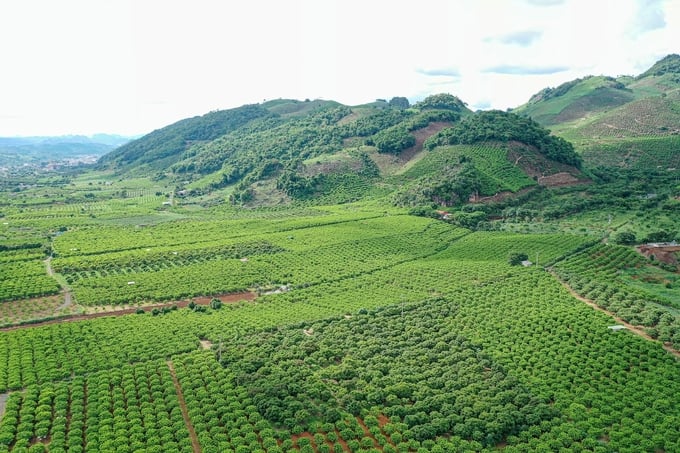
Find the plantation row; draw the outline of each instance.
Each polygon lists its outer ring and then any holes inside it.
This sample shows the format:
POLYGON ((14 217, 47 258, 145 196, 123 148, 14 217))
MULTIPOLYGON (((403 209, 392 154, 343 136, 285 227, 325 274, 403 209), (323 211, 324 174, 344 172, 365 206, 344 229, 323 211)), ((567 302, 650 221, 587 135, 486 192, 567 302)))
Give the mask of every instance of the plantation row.
MULTIPOLYGON (((126 364, 167 357, 175 353, 194 350, 199 346, 200 318, 185 328, 180 316, 173 317, 173 322, 157 322, 150 316, 128 316, 120 318, 109 317, 77 322, 69 322, 6 332, 0 334, 0 392, 18 389, 33 385, 46 383, 101 370, 117 368, 126 364)), ((169 320, 171 316, 166 316, 163 320, 169 320)))
POLYGON ((466 147, 462 155, 469 156, 475 163, 478 169, 483 172, 485 177, 489 179, 490 188, 484 191, 494 193, 504 190, 508 190, 515 192, 525 187, 535 185, 535 181, 530 178, 514 164, 508 160, 508 149, 504 146, 493 147, 476 145, 474 146, 466 147))
MULTIPOLYGON (((282 249, 264 241, 228 244, 210 247, 159 252, 158 250, 144 251, 131 251, 94 255, 89 255, 53 260, 53 267, 56 272, 65 274, 68 281, 73 273, 98 271, 105 274, 111 274, 135 272, 144 272, 150 270, 159 270, 163 268, 183 266, 212 260, 233 259, 239 259, 243 257, 281 252, 282 249)), ((79 278, 87 278, 86 275, 79 278)))
MULTIPOLYGON (((425 259, 413 260, 350 278, 331 280, 285 293, 260 297, 261 302, 227 306, 210 314, 195 314, 183 309, 160 317, 134 316, 100 319, 7 332, 0 337, 0 390, 21 388, 27 385, 63 378, 73 373, 80 374, 127 362, 166 357, 173 351, 188 351, 198 347, 198 338, 236 335, 244 329, 263 328, 289 322, 321 318, 389 304, 413 302, 436 294, 454 293, 467 285, 483 285, 506 278, 514 272, 505 261, 495 262, 496 250, 484 244, 493 243, 496 234, 476 233, 462 239, 486 252, 475 257, 465 258, 465 247, 458 247, 458 254, 445 251, 425 259)), ((544 251, 554 257, 566 253, 572 245, 556 234, 552 244, 544 237, 544 251)), ((535 236, 517 235, 512 242, 521 250, 535 241, 535 236)), ((443 223, 435 223, 439 227, 446 227, 454 237, 462 232, 443 223)), ((236 262, 241 266, 251 264, 236 262)))
POLYGON ((593 301, 599 306, 610 311, 631 324, 645 326, 648 334, 662 341, 671 343, 676 349, 680 349, 680 318, 664 306, 678 307, 669 300, 663 299, 642 289, 628 284, 622 272, 626 269, 648 265, 647 260, 632 250, 622 246, 603 244, 597 244, 556 264, 554 268, 557 275, 578 293, 593 301))
MULTIPOLYGON (((418 358, 416 368, 408 367, 408 373, 431 366, 434 361, 421 359, 437 353, 436 343, 426 354, 416 352, 429 329, 446 330, 442 338, 460 338, 450 334, 454 328, 474 340, 466 348, 479 344, 491 355, 488 359, 475 355, 474 362, 487 374, 485 362, 498 362, 541 402, 554 404, 551 417, 507 437, 509 451, 531 451, 579 446, 599 451, 652 451, 655 447, 673 451, 680 439, 678 414, 674 410, 678 397, 677 362, 653 345, 626 334, 608 332, 606 318, 572 299, 546 273, 530 271, 483 285, 474 285, 456 292, 452 299, 436 299, 404 309, 405 316, 421 311, 420 320, 401 324, 414 336, 396 344, 398 356, 418 358), (430 327, 430 317, 442 318, 430 327), (608 445, 600 442, 601 437, 608 437, 608 445), (635 433, 647 433, 643 439, 635 433)), ((270 423, 248 394, 251 381, 235 379, 234 371, 220 371, 214 355, 197 354, 173 359, 201 442, 208 451, 253 450, 256 441, 267 451, 296 446, 306 448, 300 438, 273 447, 272 439, 284 442, 287 435, 298 431, 302 426, 293 426, 282 431, 270 423)), ((342 317, 251 335, 244 332, 215 347, 226 361, 233 350, 232 343, 267 345, 274 338, 283 338, 276 360, 285 360, 285 354, 312 354, 315 360, 327 360, 335 374, 352 379, 346 372, 363 373, 372 380, 406 371, 388 362, 379 366, 381 374, 371 373, 360 367, 335 365, 336 339, 324 341, 325 335, 346 333, 347 340, 367 336, 363 343, 349 344, 353 355, 361 351, 361 357, 385 358, 380 335, 391 335, 372 321, 380 312, 361 312, 348 319, 342 317), (353 336, 344 331, 349 325, 361 330, 353 336)), ((383 451, 392 451, 389 440, 399 449, 406 448, 439 451, 454 446, 481 450, 481 444, 458 436, 418 441, 408 423, 432 418, 398 416, 402 412, 395 409, 391 419, 390 437, 383 451)), ((351 442, 353 432, 360 449, 367 436, 334 422, 338 437, 351 442)), ((326 422, 311 423, 308 428, 333 443, 335 439, 326 422)), ((401 304, 384 312, 398 326, 402 315, 401 304)), ((183 311, 161 318, 130 316, 122 319, 164 321, 182 315, 183 311)), ((28 400, 24 413, 38 412, 39 405, 34 398, 28 400)), ((315 371, 298 382, 315 382, 324 376, 315 371)), ((403 388, 395 387, 393 391, 413 392, 417 381, 403 388)), ((311 412, 307 405, 295 411, 300 418, 311 412)), ((115 448, 125 448, 121 438, 113 434, 115 448)), ((316 435, 309 442, 319 446, 321 437, 316 435)), ((191 314, 190 317, 209 320, 211 316, 191 314)), ((463 382, 451 378, 444 386, 463 382)), ((237 317, 245 307, 229 313, 237 317)), ((340 423, 349 420, 340 412, 340 423)), ((20 431, 36 430, 25 425, 20 431)), ((88 398, 88 406, 99 401, 88 398)), ((433 405, 438 400, 422 399, 433 405)), ((305 362, 304 371, 314 364, 305 362)), ((120 419, 119 433, 125 429, 120 419)), ((433 372, 430 379, 442 377, 433 372)), ((462 373, 466 368, 452 367, 462 373)), ((99 405, 99 419, 104 418, 99 405)), ((492 392, 494 398, 503 397, 492 392)))
POLYGON ((401 221, 408 232, 412 228, 422 228, 422 223, 404 216, 382 218, 382 214, 371 213, 366 215, 348 214, 322 215, 299 219, 286 219, 275 222, 263 222, 257 219, 170 222, 144 227, 137 226, 133 227, 104 226, 76 229, 56 238, 54 245, 55 252, 61 257, 76 255, 85 255, 160 247, 167 251, 170 247, 187 246, 198 247, 202 244, 213 245, 236 240, 251 242, 260 235, 267 235, 267 240, 271 234, 288 232, 298 234, 298 230, 327 226, 329 241, 342 240, 356 232, 351 226, 363 220, 370 221, 373 217, 375 235, 381 234, 379 227, 386 223, 396 225, 401 221), (349 229, 342 226, 346 223, 350 223, 349 229))
POLYGON ((456 295, 458 311, 450 322, 460 334, 483 346, 485 351, 525 385, 540 401, 549 402, 562 413, 560 417, 508 438, 508 445, 517 445, 516 451, 558 451, 562 448, 584 448, 596 451, 638 452, 659 450, 674 451, 680 448, 680 416, 677 412, 680 364, 659 346, 627 332, 613 332, 606 328, 612 320, 569 296, 549 274, 533 272, 456 295))
POLYGON ((49 295, 59 293, 60 287, 56 281, 47 274, 44 261, 35 260, 20 260, 8 263, 2 263, 2 272, 0 272, 0 302, 4 301, 49 295))
POLYGON ((459 145, 440 147, 433 150, 423 159, 406 172, 405 176, 416 178, 438 174, 442 168, 459 165, 467 160, 473 160, 475 165, 483 174, 484 186, 481 192, 490 195, 502 190, 516 191, 524 187, 535 185, 535 181, 531 179, 510 161, 507 156, 509 149, 505 146, 476 145, 459 145))
POLYGON ((657 136, 677 133, 680 114, 677 110, 676 104, 677 100, 657 97, 638 100, 632 103, 625 105, 618 109, 619 115, 608 114, 603 118, 577 128, 565 135, 576 138, 622 138, 652 136, 657 136))
MULTIPOLYGON (((326 232, 321 229, 310 243, 306 244, 305 250, 251 256, 245 261, 234 259, 224 259, 159 270, 145 267, 143 272, 126 271, 121 275, 104 276, 101 272, 94 274, 91 278, 71 279, 76 297, 81 304, 112 303, 125 303, 146 300, 171 300, 193 296, 242 291, 248 288, 287 285, 306 286, 353 277, 404 262, 422 258, 437 252, 467 233, 467 230, 453 228, 440 222, 430 221, 421 224, 421 232, 406 234, 395 234, 377 238, 359 239, 327 245, 321 245, 326 232)), ((359 237, 363 228, 359 226, 353 230, 359 237)), ((301 240, 294 237, 290 242, 301 240)))
POLYGON ((0 451, 20 451, 30 447, 30 451, 45 451, 46 446, 50 453, 63 452, 131 452, 143 450, 149 452, 192 452, 191 440, 180 410, 176 391, 167 365, 161 361, 153 361, 132 366, 128 365, 119 368, 91 374, 86 377, 78 376, 69 381, 28 386, 25 391, 12 393, 7 401, 5 413, 0 424, 0 451))
POLYGON ((33 260, 40 259, 44 258, 45 254, 41 244, 37 244, 39 247, 33 247, 25 249, 5 250, 0 251, 0 263, 7 263, 33 260))
POLYGON ((243 337, 226 345, 221 355, 223 364, 235 375, 235 381, 247 388, 258 411, 275 424, 308 431, 314 421, 336 423, 341 417, 341 412, 346 411, 358 416, 372 407, 378 407, 385 415, 405 421, 407 428, 401 436, 420 442, 450 433, 462 439, 470 439, 492 447, 502 439, 554 415, 548 406, 539 402, 500 368, 477 346, 457 334, 444 322, 455 308, 444 300, 403 308, 397 305, 371 312, 362 312, 348 319, 341 317, 243 337))
POLYGON ((677 151, 680 147, 680 137, 676 136, 663 137, 655 136, 651 137, 641 137, 633 139, 628 139, 620 143, 609 144, 605 143, 590 147, 585 146, 582 152, 584 160, 593 166, 630 168, 651 171, 676 169, 680 168, 680 155, 677 151))
MULTIPOLYGON (((489 433, 508 432, 506 451, 557 451, 563 447, 599 451, 674 451, 680 449, 678 362, 656 345, 625 332, 610 332, 611 319, 572 298, 550 274, 536 268, 510 267, 505 250, 527 250, 538 238, 547 260, 565 255, 576 242, 548 236, 519 235, 504 244, 496 234, 476 233, 463 237, 443 252, 352 278, 324 283, 202 313, 182 309, 159 316, 133 315, 4 332, 0 340, 0 373, 5 389, 59 385, 58 380, 104 370, 124 369, 130 362, 155 361, 197 349, 200 337, 213 341, 214 355, 230 363, 224 372, 203 353, 173 358, 202 445, 210 451, 253 451, 256 441, 266 451, 320 448, 322 436, 334 446, 342 439, 360 449, 444 451, 454 448, 482 450, 482 444, 495 448, 489 433), (519 418, 509 405, 497 405, 505 392, 480 392, 495 413, 514 413, 498 427, 482 415, 462 418, 444 438, 417 437, 433 428, 431 422, 458 413, 436 394, 446 388, 459 395, 468 372, 494 375, 494 380, 472 379, 471 386, 512 384, 507 391, 526 392, 537 402, 528 405, 524 417, 540 415, 537 419, 519 418), (267 413, 250 392, 257 382, 275 389, 279 381, 266 379, 266 371, 285 378, 287 372, 300 378, 286 392, 291 395, 315 394, 316 383, 332 390, 306 402, 302 409, 286 398, 273 401, 267 413), (357 409, 367 425, 375 425, 369 416, 390 415, 389 423, 381 425, 386 447, 381 447, 378 429, 360 434, 348 415, 357 409), (458 357, 460 366, 447 366, 461 378, 442 381, 427 369, 458 357), (296 425, 279 426, 271 421, 277 406, 291 412, 296 425), (335 422, 313 419, 321 405, 337 408, 340 418, 335 422), (278 353, 246 357, 235 345, 251 348, 275 347, 278 353), (426 408, 407 398, 411 395, 432 395, 426 408), (480 430, 468 439, 454 434, 466 426, 480 430), (458 353, 438 355, 438 339, 458 353), (294 433, 304 426, 310 428, 308 443, 294 433), (238 406, 218 402, 220 393, 236 399, 238 406), (301 366, 293 367, 287 357, 306 357, 301 366), (396 379, 396 375, 425 376, 415 381, 396 379), (388 331, 372 319, 386 316, 388 331), (259 358, 258 368, 239 368, 259 358), (398 324, 403 317, 420 314, 406 324, 398 324), (382 348, 382 339, 394 339, 393 346, 382 348), (222 392, 216 392, 210 382, 220 382, 222 392), (378 407, 367 414, 362 403, 378 407), (477 246, 478 254, 467 253, 469 246, 477 246), (366 398, 354 391, 371 390, 366 398), (433 382, 421 388, 417 382, 433 382), (409 385, 391 388, 402 381, 409 385), (549 406, 547 414, 538 408, 549 406), (392 305, 383 311, 371 310, 392 305)), ((95 403, 88 397, 85 407, 95 403)))
POLYGON ((355 215, 352 220, 328 216, 322 224, 319 219, 289 220, 263 228, 254 226, 251 221, 222 221, 164 224, 146 228, 124 228, 116 227, 83 229, 69 232, 55 240, 55 252, 58 256, 52 263, 56 271, 65 273, 77 271, 105 269, 108 264, 118 267, 155 264, 160 261, 202 258, 217 256, 240 258, 252 254, 272 253, 277 247, 289 250, 308 250, 318 246, 324 246, 348 241, 358 238, 365 239, 378 238, 397 233, 421 232, 434 222, 407 216, 384 216, 369 218, 355 215), (129 248, 117 252, 117 245, 108 239, 127 235, 130 239, 129 248), (98 246, 96 251, 86 247, 98 246))
POLYGON ((164 196, 147 195, 142 197, 135 197, 87 202, 63 200, 65 202, 53 201, 48 204, 40 204, 29 206, 18 204, 8 212, 10 220, 28 221, 38 219, 53 218, 70 218, 85 214, 106 217, 113 217, 120 216, 122 212, 129 215, 146 213, 161 206, 166 199, 164 196))
MULTIPOLYGON (((174 362, 178 377, 183 389, 191 422, 197 432, 202 452, 237 452, 244 453, 258 451, 277 453, 293 451, 344 452, 346 444, 352 451, 377 447, 379 451, 396 452, 396 443, 402 443, 404 439, 398 430, 406 428, 398 424, 384 423, 390 419, 383 418, 382 427, 375 415, 367 415, 362 420, 347 413, 337 414, 335 423, 315 421, 306 432, 299 425, 289 429, 270 423, 258 410, 248 389, 235 383, 233 373, 219 365, 213 353, 197 352, 174 358, 174 362)), ((300 415, 306 412, 305 405, 299 404, 300 415)), ((407 448, 419 445, 406 442, 407 448)))

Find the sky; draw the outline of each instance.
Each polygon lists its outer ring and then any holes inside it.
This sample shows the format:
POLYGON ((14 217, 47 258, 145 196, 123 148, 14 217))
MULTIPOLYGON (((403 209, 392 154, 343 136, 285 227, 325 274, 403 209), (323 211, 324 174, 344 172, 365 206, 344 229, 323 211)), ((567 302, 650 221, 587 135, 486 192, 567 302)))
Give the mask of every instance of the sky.
POLYGON ((449 93, 458 96, 473 109, 508 109, 525 103, 533 93, 585 75, 638 75, 667 54, 680 53, 680 0, 183 0, 1 0, 0 5, 0 136, 27 136, 108 133, 138 136, 188 117, 278 98, 334 100, 351 106, 402 95, 414 103, 432 94, 449 93))

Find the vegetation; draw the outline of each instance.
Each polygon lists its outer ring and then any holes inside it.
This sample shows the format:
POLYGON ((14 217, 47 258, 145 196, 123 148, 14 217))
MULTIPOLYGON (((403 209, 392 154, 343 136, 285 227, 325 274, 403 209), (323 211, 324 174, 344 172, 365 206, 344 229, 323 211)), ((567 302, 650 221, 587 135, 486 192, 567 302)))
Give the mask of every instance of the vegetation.
POLYGON ((504 142, 517 141, 534 147, 547 157, 553 160, 577 167, 581 166, 581 159, 574 151, 572 145, 563 139, 553 136, 546 130, 530 119, 511 113, 499 111, 486 111, 466 118, 454 127, 446 129, 427 140, 425 147, 432 150, 435 146, 457 144, 472 144, 482 142, 504 142))
MULTIPOLYGON (((100 167, 37 172, 16 168, 0 180, 0 373, 0 451, 29 452, 362 452, 535 451, 654 452, 680 451, 680 283, 676 250, 648 249, 643 242, 678 241, 680 186, 674 169, 675 135, 669 131, 607 139, 562 122, 555 132, 579 137, 576 149, 524 116, 494 111, 472 114, 458 98, 442 93, 412 105, 403 97, 349 108, 331 101, 277 100, 186 120, 158 131, 103 160, 100 167), (409 140, 385 153, 380 144, 397 136, 409 140)), ((606 82, 611 89, 671 108, 677 104, 669 71, 637 80, 589 78, 561 87, 549 100, 568 101, 588 84, 606 82)))

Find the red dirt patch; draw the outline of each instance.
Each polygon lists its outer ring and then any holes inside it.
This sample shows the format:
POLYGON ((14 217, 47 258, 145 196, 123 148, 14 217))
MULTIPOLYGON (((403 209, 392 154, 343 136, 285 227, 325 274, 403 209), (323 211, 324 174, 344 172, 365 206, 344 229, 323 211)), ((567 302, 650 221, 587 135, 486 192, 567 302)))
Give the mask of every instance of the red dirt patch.
POLYGON ((379 425, 382 429, 387 423, 390 423, 390 421, 388 417, 383 414, 379 414, 378 419, 379 425))
POLYGON ((579 180, 579 179, 569 173, 565 172, 561 172, 551 175, 538 177, 537 181, 539 185, 550 187, 561 187, 570 186, 578 184, 584 184, 586 181, 579 180))
POLYGON ((678 252, 680 252, 680 246, 658 246, 642 245, 637 248, 638 252, 648 258, 653 255, 656 260, 668 264, 674 265, 678 265, 678 260, 676 254, 678 252))
POLYGON ((399 155, 399 159, 404 162, 408 162, 419 152, 423 150, 423 144, 426 139, 447 127, 451 127, 454 124, 450 122, 433 122, 424 128, 413 131, 412 135, 414 135, 416 141, 415 145, 402 151, 399 155))
POLYGON ((372 433, 371 433, 369 429, 362 418, 358 417, 356 417, 356 419, 363 430, 366 436, 372 439, 374 443, 374 447, 379 447, 379 444, 372 433))
POLYGON ((305 438, 309 439, 313 449, 316 452, 318 452, 318 447, 315 442, 313 436, 310 432, 306 431, 299 434, 293 434, 291 435, 291 439, 294 443, 295 446, 299 448, 297 443, 300 438, 305 438))

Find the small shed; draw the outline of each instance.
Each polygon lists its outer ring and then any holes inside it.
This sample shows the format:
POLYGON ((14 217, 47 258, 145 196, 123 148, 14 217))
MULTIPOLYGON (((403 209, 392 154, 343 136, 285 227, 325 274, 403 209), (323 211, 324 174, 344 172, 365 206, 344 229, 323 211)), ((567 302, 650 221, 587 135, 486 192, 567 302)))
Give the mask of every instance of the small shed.
POLYGON ((613 326, 608 326, 608 330, 609 329, 616 332, 617 331, 626 329, 626 326, 622 325, 611 325, 613 326))

